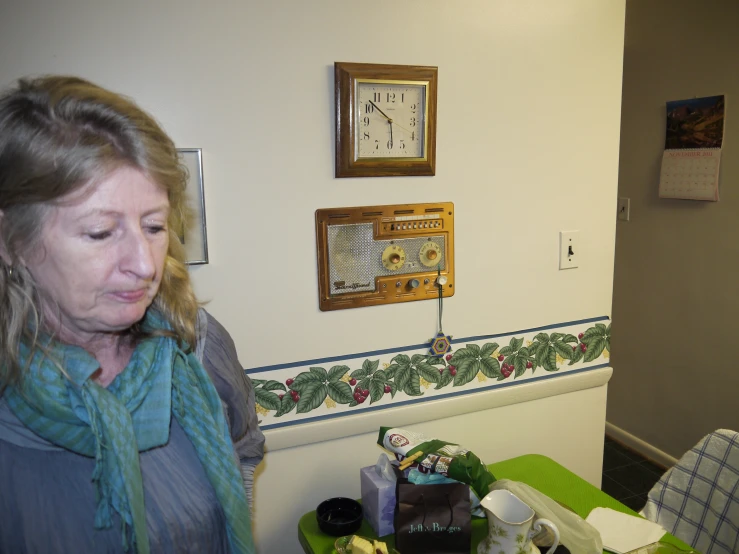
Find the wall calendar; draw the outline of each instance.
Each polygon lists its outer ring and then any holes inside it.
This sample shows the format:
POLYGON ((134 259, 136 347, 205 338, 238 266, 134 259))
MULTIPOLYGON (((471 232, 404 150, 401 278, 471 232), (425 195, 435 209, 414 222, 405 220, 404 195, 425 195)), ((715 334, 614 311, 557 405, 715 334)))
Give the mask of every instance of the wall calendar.
POLYGON ((719 201, 719 174, 724 126, 725 104, 723 95, 681 101, 667 102, 667 108, 665 150, 663 154, 660 176, 659 191, 660 198, 673 198, 712 201, 719 201))

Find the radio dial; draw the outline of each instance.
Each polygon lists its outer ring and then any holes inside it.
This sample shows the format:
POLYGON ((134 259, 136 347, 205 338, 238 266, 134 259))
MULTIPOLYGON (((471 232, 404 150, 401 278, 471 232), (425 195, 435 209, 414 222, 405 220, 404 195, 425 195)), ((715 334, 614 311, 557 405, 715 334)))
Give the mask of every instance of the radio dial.
POLYGON ((433 267, 439 264, 441 260, 441 246, 437 243, 432 241, 428 241, 420 248, 419 255, 420 262, 427 267, 433 267))

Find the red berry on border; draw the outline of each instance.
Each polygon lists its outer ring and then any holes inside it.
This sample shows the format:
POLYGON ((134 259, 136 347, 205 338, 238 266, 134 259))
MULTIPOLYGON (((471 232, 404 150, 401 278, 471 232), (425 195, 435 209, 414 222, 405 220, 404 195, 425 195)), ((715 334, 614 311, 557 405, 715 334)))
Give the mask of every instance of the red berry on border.
POLYGON ((366 397, 361 395, 357 398, 357 402, 360 404, 363 403, 366 399, 366 397))
POLYGON ((362 394, 363 396, 368 397, 370 393, 370 392, 368 389, 364 389, 362 392, 362 394))
POLYGON ((578 336, 579 339, 582 339, 584 337, 584 333, 579 333, 578 336))
POLYGON ((501 362, 505 360, 505 356, 503 355, 499 355, 497 360, 501 362))
POLYGON ((300 399, 300 395, 296 393, 293 397, 292 395, 293 401, 297 403, 299 400, 300 399))
POLYGON ((453 357, 452 354, 447 354, 446 357, 446 361, 449 362, 452 358, 453 357))
POLYGON ((529 361, 528 363, 527 361, 526 368, 530 368, 529 369, 533 367, 533 363, 529 361))
POLYGON ((282 400, 284 396, 284 394, 279 394, 279 399, 282 400))
POLYGON ((450 368, 450 373, 453 377, 454 376, 457 374, 457 371, 455 367, 453 366, 449 366, 450 368))
POLYGON ((586 344, 582 343, 581 342, 580 347, 582 352, 584 352, 588 349, 587 348, 586 344))
POLYGON ((292 378, 290 378, 285 381, 285 382, 288 387, 294 383, 294 379, 292 378))
POLYGON ((392 389, 390 385, 385 385, 384 387, 384 391, 385 393, 389 393, 393 390, 392 389))
POLYGON ((349 381, 350 386, 355 386, 357 382, 357 380, 353 378, 352 377, 349 381))
POLYGON ((577 347, 575 345, 574 347, 573 345, 572 350, 575 351, 577 347))

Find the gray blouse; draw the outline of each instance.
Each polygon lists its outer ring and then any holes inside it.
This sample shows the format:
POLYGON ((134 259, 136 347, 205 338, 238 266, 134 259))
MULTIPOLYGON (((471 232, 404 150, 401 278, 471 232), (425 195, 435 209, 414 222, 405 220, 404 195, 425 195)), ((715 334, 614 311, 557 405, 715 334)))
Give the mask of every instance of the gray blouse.
MULTIPOLYGON (((120 521, 116 515, 112 529, 94 530, 95 494, 91 478, 95 461, 52 444, 35 435, 18 421, 4 400, 0 397, 0 554, 65 554, 90 553, 121 554, 123 550, 120 521)), ((144 489, 147 523, 152 553, 190 553, 229 554, 229 548, 223 512, 192 445, 177 421, 172 417, 169 443, 139 454, 144 489)), ((236 452, 240 460, 247 495, 251 503, 253 470, 263 457, 264 437, 259 429, 253 388, 238 359, 233 341, 228 333, 210 314, 201 309, 198 318, 198 346, 196 353, 211 377, 221 398, 236 452)))

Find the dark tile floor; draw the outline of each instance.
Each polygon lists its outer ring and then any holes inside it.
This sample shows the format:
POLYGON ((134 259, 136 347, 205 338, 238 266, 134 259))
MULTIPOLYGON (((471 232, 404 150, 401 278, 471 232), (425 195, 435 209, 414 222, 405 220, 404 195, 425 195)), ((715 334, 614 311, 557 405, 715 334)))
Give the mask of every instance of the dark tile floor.
POLYGON ((664 469, 606 436, 604 450, 602 490, 632 509, 639 512, 646 504, 647 494, 652 487, 664 473, 664 469))

